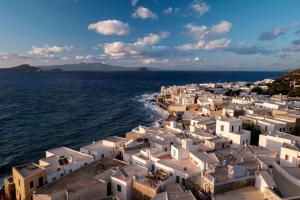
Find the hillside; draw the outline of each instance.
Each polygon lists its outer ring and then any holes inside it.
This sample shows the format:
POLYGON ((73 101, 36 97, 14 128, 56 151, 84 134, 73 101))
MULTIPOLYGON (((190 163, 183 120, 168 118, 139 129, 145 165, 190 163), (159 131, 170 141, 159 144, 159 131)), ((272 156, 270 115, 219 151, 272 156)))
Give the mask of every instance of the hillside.
POLYGON ((296 69, 285 74, 281 77, 277 79, 271 84, 267 85, 269 86, 269 89, 265 92, 264 92, 258 88, 255 88, 253 91, 263 94, 273 95, 278 94, 288 95, 291 97, 300 97, 300 69, 296 69))

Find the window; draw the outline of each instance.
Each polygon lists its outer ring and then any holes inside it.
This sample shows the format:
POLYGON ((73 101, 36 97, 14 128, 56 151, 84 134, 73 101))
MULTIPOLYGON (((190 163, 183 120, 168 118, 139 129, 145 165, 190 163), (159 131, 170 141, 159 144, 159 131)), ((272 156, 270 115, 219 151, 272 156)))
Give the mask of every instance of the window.
POLYGON ((39 187, 43 186, 43 176, 39 177, 39 181, 38 179, 39 183, 39 187))
POLYGON ((70 174, 72 171, 72 169, 70 169, 69 172, 70 174))
POLYGON ((224 131, 224 125, 221 125, 221 131, 224 131))
POLYGON ((241 127, 239 125, 239 133, 241 131, 241 127))
POLYGON ((181 182, 184 187, 186 185, 186 181, 183 177, 181 182))
POLYGON ((286 154, 285 156, 285 160, 289 160, 289 155, 286 154))
POLYGON ((231 127, 231 132, 234 132, 234 126, 231 127))
POLYGON ((176 176, 176 183, 179 183, 180 179, 180 177, 178 176, 176 176))
POLYGON ((88 164, 85 162, 84 165, 85 166, 88 164))
POLYGON ((101 158, 104 158, 104 154, 101 154, 101 158))
POLYGON ((63 174, 59 175, 62 177, 63 177, 63 174))
POLYGON ((176 157, 176 151, 177 150, 173 149, 173 157, 176 157))
POLYGON ((154 172, 155 170, 155 165, 153 163, 151 166, 151 171, 154 172))
POLYGON ((55 181, 56 179, 56 177, 52 178, 52 181, 55 181))
POLYGON ((30 188, 31 190, 34 186, 34 182, 32 181, 30 181, 30 188))
POLYGON ((265 126, 265 131, 267 131, 267 126, 265 126))
POLYGON ((120 192, 121 192, 121 185, 117 184, 117 191, 120 192))
POLYGON ((173 177, 173 173, 169 173, 169 176, 173 177))
POLYGON ((165 149, 165 153, 167 150, 167 146, 165 149))

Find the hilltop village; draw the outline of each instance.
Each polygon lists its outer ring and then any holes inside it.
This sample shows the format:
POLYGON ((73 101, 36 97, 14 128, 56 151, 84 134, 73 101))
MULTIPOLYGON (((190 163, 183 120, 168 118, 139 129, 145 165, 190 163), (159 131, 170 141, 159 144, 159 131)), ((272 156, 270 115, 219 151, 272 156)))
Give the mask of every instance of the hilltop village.
MULTIPOLYGON (((4 183, 3 198, 10 200, 14 199, 21 200, 91 200, 118 199, 122 200, 141 199, 166 200, 220 199, 250 199, 254 200, 265 199, 271 200, 292 199, 300 199, 300 102, 298 98, 281 94, 271 95, 262 94, 274 80, 268 79, 249 84, 245 82, 226 83, 192 84, 181 86, 162 87, 150 102, 156 106, 167 115, 166 119, 158 121, 152 126, 146 127, 141 125, 126 133, 124 138, 113 136, 93 143, 76 150, 65 147, 61 147, 45 151, 45 156, 36 163, 29 163, 18 166, 12 167, 12 176, 5 179, 4 183)), ((294 80, 292 87, 296 88, 300 87, 294 80)))

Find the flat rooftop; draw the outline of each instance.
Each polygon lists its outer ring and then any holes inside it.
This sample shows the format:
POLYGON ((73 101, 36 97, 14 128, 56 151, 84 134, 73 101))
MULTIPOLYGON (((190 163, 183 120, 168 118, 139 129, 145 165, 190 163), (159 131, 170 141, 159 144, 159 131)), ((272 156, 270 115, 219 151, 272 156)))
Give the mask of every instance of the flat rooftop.
POLYGON ((57 156, 62 156, 68 158, 72 156, 74 160, 80 160, 88 158, 94 158, 91 156, 87 155, 75 150, 69 149, 71 148, 63 147, 59 147, 54 149, 48 150, 46 151, 57 156))
POLYGON ((236 122, 241 121, 241 119, 233 117, 227 118, 222 117, 224 118, 218 119, 217 120, 228 122, 236 122))
POLYGON ((25 178, 26 177, 39 173, 45 170, 45 169, 41 167, 35 163, 29 163, 25 164, 13 167, 21 174, 21 176, 25 178))
POLYGON ((126 141, 126 139, 121 137, 116 136, 112 136, 105 139, 105 140, 116 143, 125 143, 126 141))
MULTIPOLYGON (((295 196, 299 196, 300 194, 300 188, 282 175, 275 169, 277 168, 273 168, 272 172, 273 174, 273 178, 275 182, 283 197, 286 198, 295 196)), ((293 172, 289 171, 287 172, 294 176, 300 172, 293 172)), ((285 169, 286 171, 286 168, 285 169)))
POLYGON ((188 190, 184 192, 163 192, 156 195, 152 200, 196 200, 194 196, 193 195, 190 190, 188 190))
POLYGON ((283 143, 283 145, 282 146, 289 149, 296 151, 299 151, 300 149, 300 144, 298 143, 293 144, 283 143))
POLYGON ((100 160, 103 166, 103 168, 99 168, 99 161, 94 161, 94 162, 75 171, 65 176, 60 179, 42 187, 38 189, 37 188, 36 194, 53 194, 60 191, 65 190, 72 191, 76 192, 76 190, 80 190, 81 188, 85 188, 95 184, 102 184, 102 182, 94 178, 96 176, 100 174, 106 170, 112 168, 127 165, 123 162, 115 159, 106 158, 104 158, 100 160))
POLYGON ((276 137, 287 139, 294 141, 300 141, 300 137, 286 133, 280 132, 273 132, 269 133, 265 133, 264 135, 268 136, 267 135, 271 136, 276 137))
POLYGON ((164 157, 163 160, 161 156, 160 158, 161 158, 157 163, 171 168, 174 169, 175 169, 184 173, 190 174, 194 174, 200 172, 201 170, 200 168, 196 166, 194 162, 189 159, 183 159, 177 160, 170 157, 164 157))
POLYGON ((218 200, 231 200, 235 199, 242 200, 250 200, 248 199, 255 200, 264 200, 264 193, 259 190, 253 186, 247 186, 249 187, 244 187, 239 189, 230 191, 228 192, 215 195, 215 199, 218 200))
POLYGON ((129 164, 131 165, 127 165, 119 168, 116 173, 111 176, 117 178, 118 178, 118 179, 126 181, 127 179, 127 177, 132 177, 138 173, 144 170, 148 171, 147 170, 147 168, 139 166, 135 164, 129 164))
POLYGON ((101 141, 100 139, 100 141, 95 142, 85 146, 81 147, 81 149, 83 149, 93 151, 101 151, 106 150, 110 150, 114 147, 105 144, 102 139, 101 141))

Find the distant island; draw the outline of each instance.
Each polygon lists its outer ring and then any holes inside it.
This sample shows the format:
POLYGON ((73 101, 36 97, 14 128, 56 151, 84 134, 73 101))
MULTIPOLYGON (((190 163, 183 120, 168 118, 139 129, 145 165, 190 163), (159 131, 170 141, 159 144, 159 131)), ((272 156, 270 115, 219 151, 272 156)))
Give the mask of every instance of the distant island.
POLYGON ((43 71, 48 70, 57 70, 59 69, 63 71, 101 71, 105 72, 122 71, 151 71, 156 70, 155 68, 137 67, 125 67, 117 66, 101 63, 78 63, 76 64, 70 64, 58 65, 44 66, 40 66, 40 67, 43 71))
POLYGON ((70 71, 95 71, 104 72, 125 71, 153 71, 158 70, 154 68, 138 67, 125 67, 110 65, 102 63, 78 63, 76 64, 68 64, 60 65, 40 66, 32 66, 27 64, 23 64, 15 67, 7 68, 0 68, 0 71, 21 72, 30 72, 49 71, 53 72, 70 71))
POLYGON ((31 66, 27 64, 22 64, 24 65, 15 66, 17 67, 5 68, 0 68, 0 73, 1 71, 16 72, 36 72, 41 71, 41 68, 33 66, 31 66))

